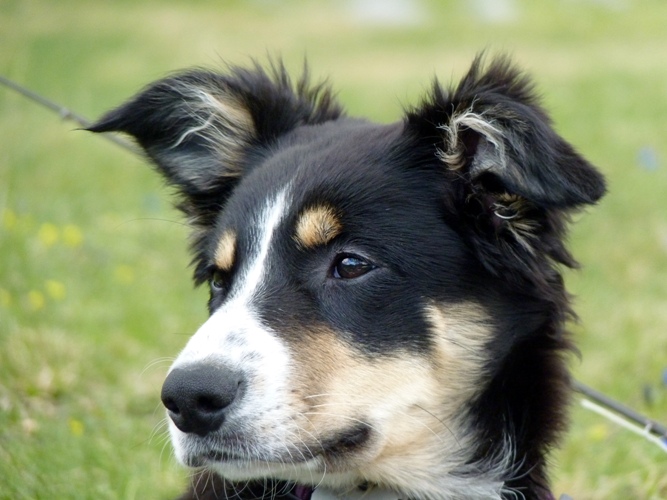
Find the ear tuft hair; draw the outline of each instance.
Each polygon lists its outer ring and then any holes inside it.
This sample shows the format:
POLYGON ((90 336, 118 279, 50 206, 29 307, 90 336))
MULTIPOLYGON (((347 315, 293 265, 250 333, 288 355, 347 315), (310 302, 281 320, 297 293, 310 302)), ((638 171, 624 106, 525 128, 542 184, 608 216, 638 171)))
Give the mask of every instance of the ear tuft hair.
POLYGON ((267 72, 256 63, 251 69, 231 67, 226 75, 195 69, 163 79, 152 84, 126 103, 108 113, 87 130, 95 132, 124 132, 134 137, 168 181, 188 196, 215 191, 231 177, 243 175, 244 157, 250 146, 265 146, 299 125, 321 122, 338 118, 343 113, 326 84, 310 86, 307 69, 297 85, 293 85, 282 63, 274 63, 267 72))
POLYGON ((235 177, 241 174, 243 152, 253 139, 255 130, 253 118, 239 96, 232 91, 227 81, 219 76, 202 70, 194 70, 156 82, 126 103, 105 115, 88 130, 95 132, 124 132, 134 137, 167 180, 187 196, 216 190, 218 184, 229 177, 235 177))
POLYGON ((472 181, 486 175, 493 175, 508 192, 520 195, 543 207, 555 207, 562 208, 594 203, 605 193, 605 184, 601 175, 552 129, 550 120, 540 105, 532 82, 505 57, 496 58, 485 68, 483 55, 478 55, 468 72, 456 87, 444 91, 436 81, 430 96, 421 106, 408 115, 409 122, 427 119, 439 126, 444 140, 437 153, 450 170, 465 170, 472 181))
POLYGON ((458 85, 445 90, 437 81, 425 102, 407 114, 407 127, 425 140, 438 138, 433 150, 446 168, 445 173, 459 190, 453 202, 458 220, 467 221, 461 231, 469 233, 472 245, 484 264, 496 274, 510 270, 509 276, 529 273, 534 279, 549 280, 553 277, 548 259, 570 266, 577 265, 562 243, 569 213, 583 205, 595 203, 605 193, 605 183, 602 175, 553 130, 550 119, 541 107, 532 82, 505 57, 497 57, 486 66, 483 55, 479 55, 458 85))
POLYGON ((207 232, 211 228, 230 194, 241 179, 276 140, 300 125, 316 124, 339 118, 344 113, 326 84, 311 85, 306 66, 300 80, 294 85, 283 64, 275 61, 266 71, 256 63, 249 68, 230 67, 225 75, 201 69, 194 69, 154 82, 124 104, 106 114, 88 129, 93 132, 124 132, 134 138, 169 184, 175 187, 180 197, 179 207, 188 217, 194 231, 193 246, 196 253, 202 248, 207 232))

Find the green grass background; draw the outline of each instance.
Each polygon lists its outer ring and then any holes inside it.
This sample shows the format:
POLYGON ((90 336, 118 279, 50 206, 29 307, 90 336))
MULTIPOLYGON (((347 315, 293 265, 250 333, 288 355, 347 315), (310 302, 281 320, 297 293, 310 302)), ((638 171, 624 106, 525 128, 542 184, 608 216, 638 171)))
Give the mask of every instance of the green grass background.
MULTIPOLYGON (((360 1, 150 1, 0 0, 0 73, 90 117, 96 117, 154 79, 176 69, 193 65, 222 67, 222 61, 241 63, 279 53, 297 74, 306 55, 316 77, 330 76, 349 112, 382 121, 397 120, 404 105, 417 101, 435 74, 444 82, 461 75, 478 50, 507 51, 534 75, 559 131, 605 172, 611 191, 602 204, 580 217, 570 239, 584 271, 567 273, 582 321, 574 327, 582 355, 571 363, 579 379, 663 422, 667 420, 667 387, 660 381, 667 362, 667 4, 662 0, 458 1, 414 0, 422 14, 389 23, 360 15, 360 1), (507 15, 491 16, 502 5, 513 7, 507 15)), ((0 88, 0 499, 105 498, 133 499, 174 497, 188 476, 172 459, 158 394, 170 360, 205 317, 205 291, 191 289, 184 222, 172 208, 160 180, 140 159, 97 136, 74 130, 75 126, 6 89, 0 88)), ((576 499, 667 499, 667 455, 654 445, 574 405, 571 430, 561 450, 553 454, 554 492, 568 492, 576 499)))

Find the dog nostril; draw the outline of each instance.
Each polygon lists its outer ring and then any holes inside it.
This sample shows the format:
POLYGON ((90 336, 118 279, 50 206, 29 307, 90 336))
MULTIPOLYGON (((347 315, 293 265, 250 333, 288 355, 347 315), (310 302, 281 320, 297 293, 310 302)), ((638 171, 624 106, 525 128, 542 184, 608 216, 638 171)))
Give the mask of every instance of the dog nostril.
POLYGON ((175 401, 171 398, 167 398, 163 399, 163 404, 168 411, 174 414, 179 414, 180 410, 178 406, 175 401))
POLYGON ((209 413, 213 413, 225 408, 227 405, 225 401, 218 397, 212 396, 202 396, 197 398, 195 404, 197 408, 204 412, 209 413))

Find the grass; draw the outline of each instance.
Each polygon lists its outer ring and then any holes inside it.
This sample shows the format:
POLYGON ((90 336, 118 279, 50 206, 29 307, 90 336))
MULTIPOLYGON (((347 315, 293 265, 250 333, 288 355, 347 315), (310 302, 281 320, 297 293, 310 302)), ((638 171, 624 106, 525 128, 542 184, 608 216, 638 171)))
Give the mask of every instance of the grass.
MULTIPOLYGON (((582 321, 575 328, 582 356, 572 364, 579 379, 663 422, 667 419, 667 387, 661 381, 667 350, 667 156, 664 119, 667 115, 666 4, 660 0, 531 2, 516 0, 514 19, 491 21, 471 7, 488 2, 419 2, 425 13, 417 23, 384 25, 359 19, 358 2, 236 1, 109 2, 4 0, 0 5, 0 73, 93 118, 118 103, 146 83, 174 69, 192 65, 221 66, 221 60, 239 63, 279 52, 297 73, 306 54, 316 77, 330 75, 350 113, 387 121, 399 118, 402 106, 417 100, 436 73, 444 82, 461 73, 479 49, 506 50, 534 75, 559 130, 608 175, 611 194, 575 225, 570 241, 584 271, 567 275, 582 321)), ((167 444, 158 394, 169 360, 206 316, 204 291, 192 291, 187 267, 186 230, 160 182, 142 160, 97 137, 73 130, 47 111, 6 90, 0 89, 0 436, 0 498, 168 498, 177 495, 187 476, 174 462, 167 444)), ((554 490, 580 499, 667 498, 667 455, 640 438, 575 406, 570 430, 562 450, 554 454, 554 490)))

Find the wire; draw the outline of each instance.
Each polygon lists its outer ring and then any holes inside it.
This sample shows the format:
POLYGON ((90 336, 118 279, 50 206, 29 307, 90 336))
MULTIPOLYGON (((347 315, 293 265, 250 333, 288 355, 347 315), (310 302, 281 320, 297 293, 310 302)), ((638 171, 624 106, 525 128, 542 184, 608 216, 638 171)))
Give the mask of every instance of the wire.
MULTIPOLYGON (((44 107, 45 107, 58 114, 62 120, 75 122, 83 128, 87 128, 91 126, 92 122, 80 115, 44 97, 1 75, 0 76, 0 83, 44 107)), ((135 154, 140 155, 139 150, 132 144, 116 136, 109 134, 102 134, 106 139, 111 141, 117 145, 135 154)))
POLYGON ((667 437, 660 437, 652 433, 649 427, 642 428, 634 422, 629 421, 607 409, 587 399, 582 399, 581 403, 583 407, 594 412, 636 434, 641 436, 655 444, 665 452, 667 452, 667 437))
POLYGON ((572 385, 574 389, 600 405, 610 409, 647 430, 647 432, 666 438, 667 438, 667 427, 647 417, 624 405, 595 390, 580 382, 575 380, 572 385))

